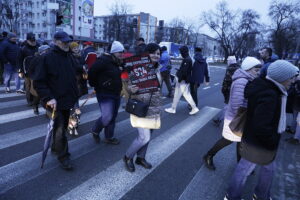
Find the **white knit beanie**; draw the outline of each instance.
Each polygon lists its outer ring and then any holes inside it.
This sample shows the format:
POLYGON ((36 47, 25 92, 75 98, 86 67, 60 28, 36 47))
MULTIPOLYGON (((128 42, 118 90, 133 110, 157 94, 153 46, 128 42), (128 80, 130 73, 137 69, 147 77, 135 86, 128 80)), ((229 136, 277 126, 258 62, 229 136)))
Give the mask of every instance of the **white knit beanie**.
POLYGON ((118 41, 114 41, 112 44, 110 52, 111 53, 123 52, 124 51, 124 47, 123 44, 118 41))
POLYGON ((257 59, 254 57, 246 57, 243 61, 241 65, 241 68, 246 71, 258 65, 261 65, 261 62, 257 59))
POLYGON ((229 65, 237 63, 236 58, 235 56, 229 56, 227 59, 227 64, 229 65))
POLYGON ((291 63, 287 61, 283 60, 278 60, 270 64, 267 70, 267 76, 280 83, 281 83, 299 74, 299 69, 291 63))

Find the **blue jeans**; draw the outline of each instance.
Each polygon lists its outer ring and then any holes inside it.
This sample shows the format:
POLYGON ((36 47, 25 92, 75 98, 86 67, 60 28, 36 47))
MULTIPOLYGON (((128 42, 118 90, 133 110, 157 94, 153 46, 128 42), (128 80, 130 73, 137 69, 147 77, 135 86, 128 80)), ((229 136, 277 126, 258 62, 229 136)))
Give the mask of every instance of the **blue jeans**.
POLYGON ((98 93, 96 94, 101 113, 101 117, 98 118, 95 123, 92 129, 93 133, 100 133, 103 128, 104 128, 105 138, 112 138, 114 135, 115 121, 118 114, 118 110, 120 105, 120 96, 118 95, 114 95, 102 94, 98 93))
MULTIPOLYGON (((229 200, 241 200, 242 191, 246 182, 247 178, 255 168, 257 164, 253 163, 242 158, 239 162, 231 178, 230 182, 229 187, 227 190, 227 195, 229 200)), ((270 198, 270 191, 272 183, 273 176, 275 168, 275 163, 273 160, 273 162, 267 165, 261 166, 259 177, 259 180, 255 188, 255 193, 258 198, 262 200, 266 200, 270 198)))
POLYGON ((12 64, 5 64, 4 67, 4 72, 3 77, 4 75, 4 81, 5 87, 10 88, 10 82, 12 78, 13 77, 14 77, 16 85, 16 90, 19 90, 20 88, 20 77, 18 76, 18 72, 16 67, 11 65, 12 64))

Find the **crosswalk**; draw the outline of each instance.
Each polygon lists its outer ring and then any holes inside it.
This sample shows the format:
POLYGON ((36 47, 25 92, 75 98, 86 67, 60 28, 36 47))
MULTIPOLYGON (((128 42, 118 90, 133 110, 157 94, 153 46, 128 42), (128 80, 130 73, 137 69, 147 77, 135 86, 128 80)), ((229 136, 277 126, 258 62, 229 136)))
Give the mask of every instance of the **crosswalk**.
MULTIPOLYGON (((132 173, 126 171, 122 158, 128 147, 136 136, 137 132, 130 124, 129 115, 120 107, 114 136, 121 140, 120 145, 114 146, 103 143, 96 144, 89 133, 94 122, 100 115, 96 98, 92 97, 82 109, 81 122, 78 131, 80 136, 69 136, 69 149, 75 169, 71 172, 67 172, 61 169, 54 155, 49 152, 44 169, 40 169, 42 147, 46 132, 48 120, 45 116, 45 112, 41 107, 39 116, 34 115, 32 109, 26 106, 25 95, 5 94, 0 92, 0 199, 32 199, 54 199, 67 200, 71 199, 94 200, 115 200, 119 199, 136 200, 161 200, 171 200, 175 199, 184 200, 216 200, 223 199, 229 178, 236 164, 235 151, 235 146, 231 145, 217 154, 215 158, 216 171, 212 172, 203 165, 202 157, 220 136, 220 130, 212 125, 209 121, 221 110, 213 106, 200 106, 200 112, 193 116, 188 115, 187 102, 180 101, 175 115, 162 112, 162 126, 160 130, 154 130, 147 154, 147 160, 154 166, 150 171, 136 165, 136 171, 132 173)), ((163 109, 171 106, 171 99, 163 99, 163 109)), ((214 90, 203 90, 203 94, 214 95, 214 90)), ((209 101, 221 102, 222 100, 213 96, 209 101)), ((249 185, 249 194, 255 185, 249 185)), ((80 100, 81 104, 86 97, 80 100)), ((103 140, 103 132, 100 136, 103 140)), ((244 199, 250 199, 249 195, 244 199)), ((4 87, 0 87, 1 92, 4 87)), ((255 180, 256 176, 251 179, 255 180)))

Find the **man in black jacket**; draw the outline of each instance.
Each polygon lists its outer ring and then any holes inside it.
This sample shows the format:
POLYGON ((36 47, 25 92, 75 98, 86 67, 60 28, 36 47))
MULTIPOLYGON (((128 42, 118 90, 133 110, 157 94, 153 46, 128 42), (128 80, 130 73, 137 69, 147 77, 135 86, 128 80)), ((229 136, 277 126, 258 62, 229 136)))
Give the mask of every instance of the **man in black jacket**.
POLYGON ((229 187, 225 199, 232 200, 241 200, 242 191, 248 177, 257 165, 261 165, 261 170, 259 175, 259 179, 254 192, 253 199, 266 200, 271 199, 270 192, 274 170, 274 162, 280 139, 280 134, 285 131, 286 125, 286 111, 285 113, 287 94, 287 90, 295 80, 297 75, 299 74, 299 69, 287 61, 279 60, 272 63, 268 68, 266 78, 259 77, 247 85, 245 89, 245 96, 248 100, 247 113, 247 117, 240 147, 240 154, 242 157, 238 164, 230 181, 229 187))
POLYGON ((95 88, 96 93, 99 106, 101 111, 101 115, 95 123, 92 129, 92 134, 94 139, 98 144, 100 141, 100 137, 99 135, 104 127, 105 138, 104 142, 115 145, 119 144, 119 140, 113 137, 114 135, 115 121, 118 114, 118 110, 120 105, 120 94, 122 89, 121 72, 120 68, 121 64, 121 60, 123 56, 124 47, 119 41, 114 41, 112 44, 111 49, 109 54, 105 53, 93 64, 88 73, 89 84, 95 88))
POLYGON ((18 64, 17 59, 20 53, 20 49, 17 43, 17 36, 13 33, 9 33, 6 40, 5 40, 1 43, 0 50, 0 59, 1 61, 4 65, 4 81, 6 89, 6 93, 12 92, 10 90, 10 82, 12 78, 13 77, 14 77, 16 86, 16 92, 19 93, 24 93, 24 91, 20 89, 20 78, 18 75, 19 68, 18 64))
POLYGON ((70 114, 70 110, 74 105, 78 98, 78 92, 76 78, 76 65, 69 49, 69 43, 71 40, 67 33, 61 31, 54 34, 54 47, 48 53, 44 54, 37 65, 33 81, 34 88, 40 97, 43 104, 47 107, 49 107, 55 110, 55 116, 53 128, 53 141, 51 151, 57 154, 57 157, 60 162, 63 169, 68 170, 72 169, 69 157, 67 137, 65 136, 70 114))
POLYGON ((141 37, 137 39, 136 44, 137 45, 135 50, 135 54, 138 55, 140 55, 144 53, 145 51, 146 46, 144 38, 141 37))
POLYGON ((24 47, 21 50, 19 57, 19 63, 21 76, 24 77, 25 83, 25 87, 26 99, 29 106, 31 106, 32 105, 33 97, 30 92, 30 87, 31 82, 29 77, 28 74, 28 69, 31 61, 35 55, 38 51, 38 47, 36 42, 35 35, 31 32, 27 34, 27 35, 24 47))
POLYGON ((191 115, 196 114, 199 110, 196 105, 190 93, 190 84, 191 78, 192 64, 192 60, 189 55, 189 50, 187 46, 183 46, 179 49, 183 59, 181 65, 179 69, 176 74, 176 83, 174 96, 173 101, 171 108, 166 108, 165 110, 166 112, 175 114, 177 105, 182 95, 183 95, 186 100, 192 108, 192 110, 188 113, 191 115))

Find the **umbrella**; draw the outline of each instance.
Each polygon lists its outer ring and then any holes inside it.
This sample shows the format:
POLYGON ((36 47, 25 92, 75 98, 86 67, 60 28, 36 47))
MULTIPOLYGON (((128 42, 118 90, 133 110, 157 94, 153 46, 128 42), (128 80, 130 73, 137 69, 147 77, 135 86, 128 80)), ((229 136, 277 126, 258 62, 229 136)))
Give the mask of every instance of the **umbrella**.
POLYGON ((53 133, 53 127, 54 121, 55 109, 53 109, 50 121, 47 127, 48 132, 47 133, 44 143, 43 151, 42 155, 42 159, 41 168, 43 168, 44 164, 47 154, 51 141, 51 140, 53 133))

